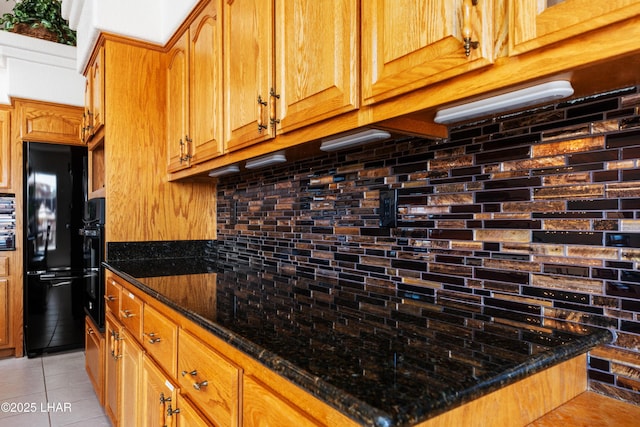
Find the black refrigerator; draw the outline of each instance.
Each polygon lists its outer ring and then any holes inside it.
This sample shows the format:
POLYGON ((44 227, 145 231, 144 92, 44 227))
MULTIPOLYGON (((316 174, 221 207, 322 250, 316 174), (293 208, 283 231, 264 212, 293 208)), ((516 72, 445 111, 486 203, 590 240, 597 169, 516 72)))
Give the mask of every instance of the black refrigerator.
POLYGON ((29 357, 84 347, 83 263, 84 239, 79 232, 83 225, 83 213, 87 195, 87 149, 83 147, 44 143, 24 142, 24 258, 24 324, 25 352, 29 357))

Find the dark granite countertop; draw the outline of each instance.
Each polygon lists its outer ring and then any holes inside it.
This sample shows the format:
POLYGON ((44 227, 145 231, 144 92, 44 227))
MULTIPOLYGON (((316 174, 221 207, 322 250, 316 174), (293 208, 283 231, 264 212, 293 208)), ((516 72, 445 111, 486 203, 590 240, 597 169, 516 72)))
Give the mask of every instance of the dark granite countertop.
POLYGON ((541 324, 526 324, 485 314, 481 306, 474 311, 466 311, 387 293, 382 298, 334 278, 318 279, 295 277, 245 266, 221 266, 203 259, 164 259, 154 260, 108 261, 107 268, 224 340, 363 425, 384 426, 408 426, 425 420, 545 368, 583 353, 599 343, 610 341, 612 336, 609 331, 556 320, 546 320, 541 324))

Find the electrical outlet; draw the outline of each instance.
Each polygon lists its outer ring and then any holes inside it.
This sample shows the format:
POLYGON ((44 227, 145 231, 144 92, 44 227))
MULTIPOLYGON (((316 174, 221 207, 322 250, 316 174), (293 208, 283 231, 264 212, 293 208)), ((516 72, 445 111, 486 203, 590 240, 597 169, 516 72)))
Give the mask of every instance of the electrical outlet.
POLYGON ((397 226, 397 190, 380 190, 379 207, 379 227, 394 228, 397 226))

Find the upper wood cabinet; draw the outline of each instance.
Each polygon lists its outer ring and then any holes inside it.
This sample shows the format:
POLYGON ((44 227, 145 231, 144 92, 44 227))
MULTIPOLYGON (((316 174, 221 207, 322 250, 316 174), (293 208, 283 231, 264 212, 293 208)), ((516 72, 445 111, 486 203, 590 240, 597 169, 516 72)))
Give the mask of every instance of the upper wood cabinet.
POLYGON ((229 151, 273 138, 275 134, 275 126, 270 126, 269 117, 270 92, 274 85, 274 5, 273 0, 236 0, 232 2, 224 2, 224 63, 225 77, 224 84, 225 106, 225 149, 229 151))
POLYGON ((10 112, 6 110, 0 110, 0 188, 5 189, 11 188, 11 147, 10 124, 10 112))
POLYGON ((105 100, 104 93, 104 67, 105 63, 104 56, 104 46, 100 46, 97 50, 97 54, 87 69, 85 89, 83 121, 81 138, 85 142, 89 142, 94 135, 104 126, 104 104, 105 100))
POLYGON ((236 0, 225 4, 224 14, 225 66, 225 150, 230 151, 273 138, 276 133, 284 133, 358 108, 359 87, 358 0, 335 0, 320 2, 309 0, 236 0))
POLYGON ((221 17, 219 15, 220 7, 217 0, 210 1, 183 35, 169 51, 167 59, 167 124, 168 172, 174 172, 209 159, 222 152, 222 35, 221 17))
POLYGON ((83 144, 81 138, 82 116, 83 108, 35 101, 20 100, 15 102, 15 113, 19 115, 17 121, 20 127, 20 138, 24 141, 56 143, 75 145, 79 145, 83 144))
MULTIPOLYGON (((509 24, 510 55, 526 52, 577 36, 589 31, 604 27, 619 21, 638 16, 640 12, 640 0, 611 0, 603 1, 581 0, 549 0, 531 1, 509 0, 509 24)), ((588 50, 588 45, 583 47, 588 50)))
POLYGON ((493 60, 493 1, 479 0, 475 6, 470 0, 373 0, 362 3, 362 95, 364 104, 371 104, 491 64, 493 60), (477 42, 477 48, 469 47, 469 56, 465 52, 464 37, 470 33, 471 42, 477 42))

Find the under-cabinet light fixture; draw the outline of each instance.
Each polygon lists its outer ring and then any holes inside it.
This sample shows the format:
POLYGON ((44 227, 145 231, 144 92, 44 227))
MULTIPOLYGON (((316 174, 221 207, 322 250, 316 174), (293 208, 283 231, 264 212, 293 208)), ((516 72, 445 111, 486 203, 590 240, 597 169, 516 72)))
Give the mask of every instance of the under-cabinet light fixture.
POLYGON ((211 177, 218 177, 230 174, 239 172, 240 170, 238 166, 234 164, 235 165, 231 165, 224 167, 216 169, 210 171, 208 175, 211 177))
POLYGON ((325 151, 335 151, 362 145, 367 143, 386 139, 391 136, 389 132, 377 129, 367 129, 352 133, 347 134, 333 138, 322 139, 320 150, 325 151))
POLYGON ((246 161, 245 167, 248 169, 255 169, 269 166, 285 162, 287 160, 285 156, 282 152, 277 152, 275 153, 251 159, 246 161))
POLYGON ((439 110, 434 119, 435 123, 448 124, 463 121, 478 117, 516 109, 557 100, 571 96, 575 92, 569 81, 561 80, 548 82, 495 96, 490 97, 456 106, 439 110))

